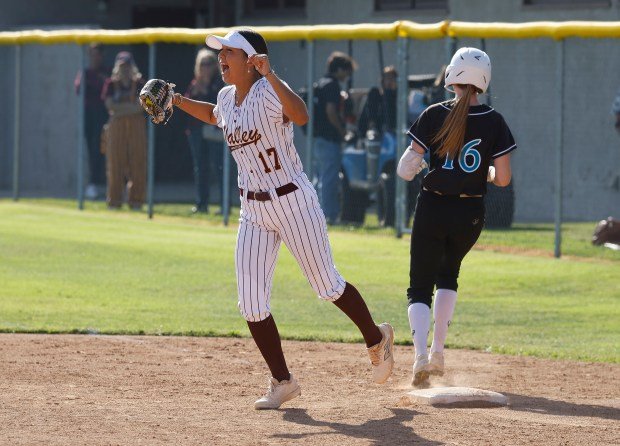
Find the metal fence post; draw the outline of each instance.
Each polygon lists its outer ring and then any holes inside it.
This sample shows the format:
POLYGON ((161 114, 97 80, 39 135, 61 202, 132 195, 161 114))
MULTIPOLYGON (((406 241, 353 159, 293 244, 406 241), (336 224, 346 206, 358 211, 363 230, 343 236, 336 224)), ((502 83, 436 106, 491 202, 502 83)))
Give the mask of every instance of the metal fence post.
POLYGON ((311 182, 314 174, 313 169, 313 141, 314 137, 313 133, 314 115, 314 84, 313 80, 314 74, 314 63, 315 61, 314 40, 307 40, 307 104, 309 119, 306 128, 306 149, 305 170, 311 182))
MULTIPOLYGON (((456 51, 457 43, 457 38, 451 37, 446 40, 446 58, 447 62, 446 63, 446 67, 450 62, 452 57, 456 51)), ((452 99, 453 93, 445 89, 445 100, 449 100, 452 99)), ((445 78, 445 72, 444 75, 445 78)))
MULTIPOLYGON (((403 37, 399 37, 397 43, 398 78, 397 91, 397 108, 396 149, 397 161, 402 156, 407 145, 406 135, 407 127, 407 109, 408 87, 407 77, 408 73, 408 58, 409 42, 408 38, 403 37)), ((406 204, 406 185, 404 181, 397 177, 396 180, 395 209, 396 213, 395 218, 396 237, 401 237, 405 228, 406 204)))
POLYGON ((564 109, 564 38, 557 43, 556 80, 556 88, 557 108, 556 142, 555 165, 556 163, 555 190, 555 237, 554 256, 558 259, 561 255, 561 240, 562 218, 562 207, 563 185, 562 179, 563 175, 563 131, 564 109))
POLYGON ((17 44, 15 47, 15 62, 14 99, 14 117, 13 140, 13 200, 16 201, 19 199, 19 183, 20 149, 20 111, 21 89, 21 45, 17 44))
POLYGON ((78 45, 80 52, 80 64, 81 76, 79 88, 78 105, 78 117, 77 166, 77 188, 78 210, 84 210, 84 170, 83 166, 84 162, 85 120, 85 91, 86 87, 85 56, 84 48, 82 45, 78 45))
MULTIPOLYGON (((155 128, 153 123, 149 119, 148 128, 148 144, 147 167, 147 191, 148 213, 148 218, 153 219, 154 171, 155 164, 154 160, 155 148, 155 128)), ((148 67, 150 80, 156 77, 155 73, 156 59, 156 44, 152 43, 149 46, 149 60, 148 67)))

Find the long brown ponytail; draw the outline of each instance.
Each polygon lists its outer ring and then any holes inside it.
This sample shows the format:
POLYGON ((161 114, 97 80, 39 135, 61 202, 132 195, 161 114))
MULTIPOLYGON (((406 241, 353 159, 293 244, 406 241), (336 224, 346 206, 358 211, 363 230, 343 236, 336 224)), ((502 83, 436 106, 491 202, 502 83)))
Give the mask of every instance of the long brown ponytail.
POLYGON ((465 89, 465 94, 456 99, 453 107, 438 132, 432 140, 431 144, 441 144, 436 153, 439 158, 443 158, 447 156, 451 159, 455 159, 464 143, 467 119, 469 108, 470 99, 476 92, 476 87, 470 84, 461 86, 465 89))

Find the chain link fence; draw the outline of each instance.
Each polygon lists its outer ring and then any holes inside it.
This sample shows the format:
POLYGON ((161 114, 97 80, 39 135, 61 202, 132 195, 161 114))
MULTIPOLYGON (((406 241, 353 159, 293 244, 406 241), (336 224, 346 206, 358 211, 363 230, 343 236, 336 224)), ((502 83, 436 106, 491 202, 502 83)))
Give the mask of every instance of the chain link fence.
MULTIPOLYGON (((618 138, 610 111, 618 81, 605 74, 620 69, 620 57, 616 48, 620 25, 601 30, 593 24, 563 34, 559 23, 552 31, 521 27, 534 33, 528 39, 522 34, 504 35, 518 25, 474 28, 466 24, 443 24, 378 25, 360 34, 362 28, 324 27, 310 39, 312 27, 300 27, 299 35, 285 36, 280 31, 264 30, 275 72, 306 100, 312 119, 306 127, 295 129, 295 143, 307 173, 316 186, 329 223, 393 228, 398 235, 409 230, 423 175, 407 184, 395 176, 395 167, 409 140, 404 133, 425 107, 447 98, 442 81, 443 69, 458 46, 475 46, 488 52, 494 65, 491 89, 481 100, 503 113, 520 147, 513 155, 513 183, 505 189, 490 185, 487 197, 487 228, 510 228, 514 222, 556 222, 556 252, 559 256, 559 226, 562 220, 598 220, 620 212, 618 138), (329 58, 336 50, 356 64, 350 75, 339 78, 329 73, 329 58), (596 34, 597 39, 575 38, 574 34, 596 34)), ((0 33, 0 59, 7 69, 0 73, 1 84, 13 86, 12 106, 0 110, 0 188, 16 199, 22 196, 77 197, 80 208, 86 200, 104 200, 109 191, 101 164, 92 163, 101 147, 96 127, 109 120, 104 113, 96 124, 92 108, 99 94, 74 88, 77 73, 93 66, 89 42, 102 41, 102 78, 109 76, 118 53, 129 50, 144 79, 156 77, 176 83, 178 92, 190 91, 197 72, 197 55, 207 30, 169 30, 160 30, 158 36, 143 39, 151 44, 140 43, 135 33, 125 41, 117 35, 112 43, 106 33, 83 36, 80 44, 9 41, 6 33, 0 33)), ((238 211, 239 201, 236 185, 236 169, 224 143, 209 129, 177 109, 167 126, 153 126, 144 118, 142 124, 147 131, 147 149, 140 162, 145 173, 143 203, 151 217, 161 203, 185 203, 186 208, 221 213, 225 222, 238 211)), ((124 188, 123 201, 128 200, 128 188, 124 188)), ((211 83, 220 82, 216 71, 211 83)))

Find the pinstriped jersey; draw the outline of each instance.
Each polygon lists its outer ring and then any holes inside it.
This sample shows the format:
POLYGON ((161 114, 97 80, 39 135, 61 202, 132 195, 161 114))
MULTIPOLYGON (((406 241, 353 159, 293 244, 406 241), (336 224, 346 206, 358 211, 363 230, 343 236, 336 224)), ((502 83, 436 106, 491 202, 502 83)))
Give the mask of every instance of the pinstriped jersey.
POLYGON ((502 115, 487 105, 480 105, 470 106, 466 124, 464 143, 454 160, 447 157, 439 158, 436 153, 441 146, 434 139, 451 110, 454 101, 447 101, 430 106, 422 113, 409 130, 408 135, 430 153, 430 170, 423 180, 423 186, 427 189, 447 195, 457 195, 461 194, 476 195, 482 195, 486 193, 488 168, 492 160, 514 151, 517 147, 512 134, 502 115))
POLYGON ((303 171, 302 164, 293 143, 293 122, 284 122, 281 102, 268 80, 263 77, 254 83, 240 106, 235 105, 236 88, 233 84, 224 88, 218 94, 216 106, 213 111, 218 125, 222 130, 229 149, 238 167, 238 184, 241 189, 252 191, 262 191, 271 190, 294 181, 303 171))

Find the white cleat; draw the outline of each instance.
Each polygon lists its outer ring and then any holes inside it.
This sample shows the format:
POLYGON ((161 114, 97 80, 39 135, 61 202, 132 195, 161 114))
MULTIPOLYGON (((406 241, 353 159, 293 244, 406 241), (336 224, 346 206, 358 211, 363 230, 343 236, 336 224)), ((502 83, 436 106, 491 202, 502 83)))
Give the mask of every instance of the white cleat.
POLYGON ((428 355, 422 354, 416 357, 413 368, 413 379, 412 383, 414 387, 419 387, 428 385, 429 371, 429 362, 428 355))
POLYGON ((443 352, 431 352, 429 362, 428 370, 431 375, 440 376, 444 376, 444 357, 443 352))
POLYGON ((277 409, 284 403, 301 395, 301 389, 296 379, 295 379, 291 373, 289 380, 285 380, 279 381, 272 377, 269 379, 269 386, 266 394, 255 402, 254 408, 258 410, 273 409, 277 409))
POLYGON ((385 383, 391 374, 394 366, 393 346, 394 342, 394 331, 392 326, 387 323, 383 323, 378 326, 382 334, 382 338, 381 342, 367 349, 373 369, 373 381, 378 384, 385 383))

